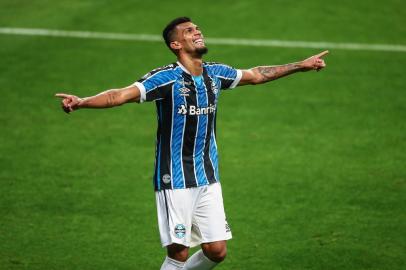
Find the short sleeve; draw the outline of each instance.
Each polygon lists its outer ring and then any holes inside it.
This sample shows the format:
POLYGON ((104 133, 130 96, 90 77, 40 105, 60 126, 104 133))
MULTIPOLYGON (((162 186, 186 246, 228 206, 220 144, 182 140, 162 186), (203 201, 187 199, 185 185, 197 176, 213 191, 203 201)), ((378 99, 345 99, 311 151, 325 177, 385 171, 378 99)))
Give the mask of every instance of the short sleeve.
POLYGON ((242 76, 242 71, 221 63, 215 63, 210 65, 210 67, 215 76, 219 78, 221 82, 221 89, 231 89, 236 87, 240 81, 242 76))
POLYGON ((164 99, 171 90, 172 84, 176 81, 171 70, 156 69, 150 72, 145 75, 139 80, 132 85, 136 86, 141 92, 140 102, 149 101, 153 101, 157 100, 164 99))

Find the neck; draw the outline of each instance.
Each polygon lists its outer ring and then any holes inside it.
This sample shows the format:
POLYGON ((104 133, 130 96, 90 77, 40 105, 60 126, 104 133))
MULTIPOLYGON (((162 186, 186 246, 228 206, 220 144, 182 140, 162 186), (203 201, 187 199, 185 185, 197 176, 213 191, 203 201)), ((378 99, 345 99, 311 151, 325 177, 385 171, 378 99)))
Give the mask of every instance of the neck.
POLYGON ((194 76, 198 76, 202 74, 203 72, 203 70, 202 57, 193 57, 189 55, 179 55, 178 57, 178 61, 188 70, 190 74, 194 76))

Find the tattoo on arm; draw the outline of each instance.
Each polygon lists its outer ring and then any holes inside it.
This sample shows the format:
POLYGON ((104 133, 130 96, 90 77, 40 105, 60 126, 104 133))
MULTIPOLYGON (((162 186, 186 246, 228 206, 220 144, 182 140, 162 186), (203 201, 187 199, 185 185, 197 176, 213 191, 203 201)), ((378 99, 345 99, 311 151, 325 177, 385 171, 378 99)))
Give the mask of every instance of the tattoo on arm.
POLYGON ((116 105, 117 93, 116 91, 111 91, 107 92, 107 105, 108 107, 112 107, 116 105))
POLYGON ((296 72, 302 70, 302 67, 297 63, 291 63, 293 64, 289 64, 277 66, 262 66, 254 68, 253 71, 259 73, 261 77, 258 83, 262 83, 277 79, 282 77, 296 72))
POLYGON ((80 108, 107 108, 117 106, 122 104, 120 101, 120 94, 117 90, 113 89, 112 90, 108 90, 94 96, 89 97, 85 98, 82 99, 79 105, 80 108))

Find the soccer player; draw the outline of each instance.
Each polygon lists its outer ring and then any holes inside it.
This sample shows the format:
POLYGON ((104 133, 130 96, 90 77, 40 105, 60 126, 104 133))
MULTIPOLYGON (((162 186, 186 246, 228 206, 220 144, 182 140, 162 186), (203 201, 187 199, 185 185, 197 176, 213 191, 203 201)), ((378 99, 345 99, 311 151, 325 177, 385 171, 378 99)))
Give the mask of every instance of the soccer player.
POLYGON ((226 253, 226 240, 231 239, 231 231, 225 217, 221 187, 219 180, 216 134, 216 120, 217 102, 221 90, 232 89, 238 86, 265 83, 299 71, 320 70, 326 66, 322 58, 328 50, 299 62, 276 66, 261 66, 244 70, 236 69, 223 64, 212 62, 203 62, 202 56, 208 52, 200 28, 187 17, 179 17, 170 22, 163 31, 163 37, 167 46, 177 56, 177 62, 155 69, 130 86, 119 89, 112 89, 90 97, 81 98, 68 94, 55 94, 62 99, 62 107, 65 112, 69 113, 82 108, 108 108, 131 102, 146 102, 155 101, 157 110, 158 124, 156 143, 155 170, 153 180, 155 189, 159 228, 162 246, 167 248, 167 255, 160 270, 191 269, 211 269, 224 260, 226 253), (189 248, 200 244, 201 249, 188 258, 189 248))

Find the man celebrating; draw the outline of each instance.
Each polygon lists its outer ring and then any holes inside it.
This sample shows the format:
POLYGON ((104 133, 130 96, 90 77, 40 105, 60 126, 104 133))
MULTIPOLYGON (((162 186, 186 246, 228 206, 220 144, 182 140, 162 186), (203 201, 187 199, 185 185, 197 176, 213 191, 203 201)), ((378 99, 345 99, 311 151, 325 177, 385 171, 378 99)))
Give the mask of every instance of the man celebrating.
POLYGON ((221 90, 230 89, 243 85, 265 83, 299 71, 320 70, 326 66, 321 57, 329 53, 326 51, 300 62, 277 66, 262 66, 240 71, 224 64, 202 61, 202 57, 208 51, 199 27, 186 17, 179 17, 170 22, 163 31, 163 37, 168 47, 177 57, 177 62, 151 71, 132 85, 121 89, 112 89, 90 97, 82 98, 66 94, 56 94, 62 101, 63 110, 68 113, 81 108, 105 108, 117 106, 130 102, 155 101, 157 108, 158 124, 156 148, 154 181, 160 236, 162 245, 167 248, 167 256, 160 270, 191 269, 212 269, 226 257, 226 240, 231 239, 231 230, 226 220, 219 177, 216 136, 216 120, 217 102, 221 90), (189 248, 200 244, 201 249, 188 259, 189 248))

